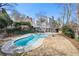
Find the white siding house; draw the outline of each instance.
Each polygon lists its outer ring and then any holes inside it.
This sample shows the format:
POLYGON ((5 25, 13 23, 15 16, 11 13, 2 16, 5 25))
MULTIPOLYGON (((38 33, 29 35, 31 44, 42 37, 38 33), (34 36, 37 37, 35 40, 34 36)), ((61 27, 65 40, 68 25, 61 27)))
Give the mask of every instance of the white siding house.
POLYGON ((47 18, 43 18, 41 21, 41 19, 35 20, 33 22, 33 26, 37 31, 42 32, 53 32, 53 28, 54 30, 53 25, 54 17, 49 18, 51 17, 45 17, 47 18))

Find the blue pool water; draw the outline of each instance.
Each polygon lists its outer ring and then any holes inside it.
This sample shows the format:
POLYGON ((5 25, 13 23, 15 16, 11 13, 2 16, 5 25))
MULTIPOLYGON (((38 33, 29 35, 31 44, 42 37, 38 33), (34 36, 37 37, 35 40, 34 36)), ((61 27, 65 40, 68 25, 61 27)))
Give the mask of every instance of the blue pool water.
POLYGON ((28 44, 28 42, 33 41, 35 41, 39 39, 39 38, 43 38, 47 37, 47 35, 41 34, 34 34, 32 35, 27 37, 21 38, 15 41, 14 44, 17 46, 24 46, 28 44))

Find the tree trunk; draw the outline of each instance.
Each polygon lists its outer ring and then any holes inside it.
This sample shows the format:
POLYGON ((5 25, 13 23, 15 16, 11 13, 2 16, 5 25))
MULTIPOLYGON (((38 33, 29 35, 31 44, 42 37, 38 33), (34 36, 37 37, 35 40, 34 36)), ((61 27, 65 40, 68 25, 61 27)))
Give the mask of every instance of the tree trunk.
POLYGON ((78 33, 79 29, 79 4, 77 2, 76 6, 76 10, 77 20, 77 25, 75 35, 75 37, 78 41, 78 35, 79 37, 78 33))
POLYGON ((66 24, 68 24, 70 20, 71 12, 71 4, 69 2, 68 7, 67 16, 67 20, 66 24))
POLYGON ((64 3, 63 12, 64 10, 63 14, 63 18, 62 22, 63 22, 62 26, 64 26, 64 22, 66 13, 66 5, 64 3))

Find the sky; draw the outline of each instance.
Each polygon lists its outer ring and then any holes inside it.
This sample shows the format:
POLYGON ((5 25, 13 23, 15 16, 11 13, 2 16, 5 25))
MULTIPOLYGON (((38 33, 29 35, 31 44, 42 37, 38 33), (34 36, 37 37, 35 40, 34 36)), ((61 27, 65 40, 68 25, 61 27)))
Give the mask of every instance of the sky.
MULTIPOLYGON (((36 14, 40 12, 45 13, 45 15, 47 15, 49 17, 54 16, 54 19, 56 19, 60 17, 61 17, 63 9, 63 4, 59 3, 18 3, 15 7, 15 9, 21 13, 31 17, 34 18, 36 17, 36 14)), ((74 9, 73 8, 73 10, 74 10, 74 9)))
POLYGON ((23 4, 25 3, 20 3, 19 5, 18 3, 16 7, 15 5, 15 9, 21 13, 32 17, 35 18, 37 13, 41 12, 46 14, 46 15, 50 17, 53 16, 55 17, 53 18, 57 18, 61 16, 58 15, 60 15, 62 11, 61 4, 57 4, 53 3, 55 4, 51 3, 27 3, 23 4))

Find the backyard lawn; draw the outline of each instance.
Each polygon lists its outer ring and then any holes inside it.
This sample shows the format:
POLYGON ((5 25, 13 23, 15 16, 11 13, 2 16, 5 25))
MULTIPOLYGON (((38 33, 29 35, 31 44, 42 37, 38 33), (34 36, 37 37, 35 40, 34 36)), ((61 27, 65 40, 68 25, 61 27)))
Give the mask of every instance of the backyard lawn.
MULTIPOLYGON (((75 56, 79 55, 79 48, 76 47, 76 45, 74 45, 74 43, 69 40, 71 38, 66 38, 65 36, 58 34, 53 37, 51 35, 44 39, 43 44, 39 47, 31 51, 19 54, 15 54, 15 55, 26 56, 60 56, 60 55, 64 56, 62 55, 66 56, 71 55, 72 56, 73 55, 77 55, 75 56)), ((79 42, 75 41, 78 43, 79 45, 79 42)), ((11 38, 13 38, 12 36, 11 38)), ((1 42, 0 44, 2 44, 1 42)), ((2 53, 2 55, 3 55, 3 54, 2 53)))

